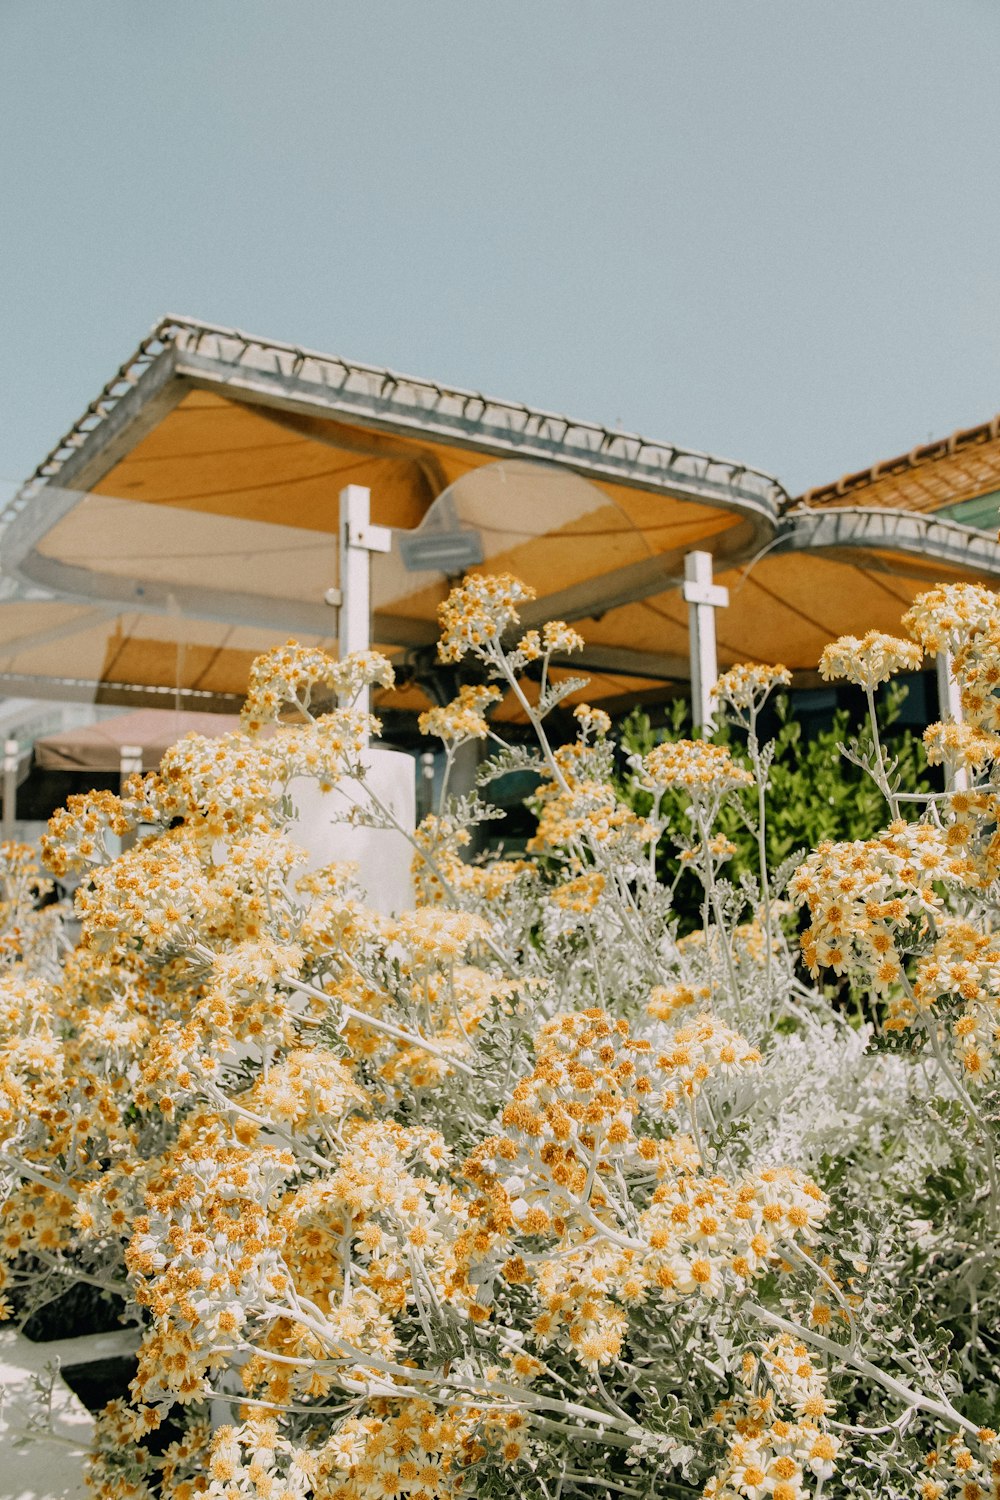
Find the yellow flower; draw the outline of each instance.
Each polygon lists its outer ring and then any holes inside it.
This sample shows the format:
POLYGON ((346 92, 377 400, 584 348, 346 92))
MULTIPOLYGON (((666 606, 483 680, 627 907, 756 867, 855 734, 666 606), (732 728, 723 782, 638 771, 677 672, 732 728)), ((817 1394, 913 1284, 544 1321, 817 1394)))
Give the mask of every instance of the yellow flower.
POLYGON ((482 656, 498 644, 504 633, 518 622, 517 604, 535 598, 535 591, 508 573, 490 576, 472 575, 452 591, 439 608, 438 616, 442 634, 438 649, 440 660, 448 662, 460 661, 469 651, 482 656))
POLYGON ((457 698, 446 704, 421 713, 417 723, 422 734, 436 736, 453 747, 470 739, 485 739, 489 731, 484 711, 489 705, 498 701, 502 695, 498 688, 488 685, 462 685, 457 698))
POLYGON ((923 661, 923 649, 917 644, 873 630, 860 639, 853 636, 844 636, 825 648, 820 658, 819 669, 821 676, 827 680, 842 678, 869 690, 888 680, 898 671, 918 671, 923 661))
POLYGON ((775 686, 788 686, 791 681, 791 674, 787 668, 780 664, 773 666, 761 664, 738 664, 721 675, 712 688, 712 695, 719 703, 727 703, 740 713, 758 708, 775 686))
POLYGON ((691 793, 701 792, 715 796, 753 784, 752 774, 734 762, 727 749, 704 741, 679 740, 675 742, 668 741, 656 746, 642 758, 643 783, 652 789, 679 788, 691 793))

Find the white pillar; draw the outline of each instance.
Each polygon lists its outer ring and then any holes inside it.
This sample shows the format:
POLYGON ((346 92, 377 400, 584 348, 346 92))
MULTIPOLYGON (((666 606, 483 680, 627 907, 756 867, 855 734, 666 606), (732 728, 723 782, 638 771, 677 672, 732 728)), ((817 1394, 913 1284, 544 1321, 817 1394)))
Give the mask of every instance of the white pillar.
POLYGON ((14 833, 14 825, 16 818, 16 800, 20 753, 19 743, 15 738, 5 740, 2 762, 3 783, 2 794, 2 832, 4 840, 12 840, 14 833))
POLYGON ((692 693, 692 710, 695 723, 705 734, 711 733, 714 727, 711 693, 718 676, 715 618, 715 610, 729 605, 728 589, 713 584, 713 557, 707 551, 692 551, 686 555, 683 596, 689 607, 689 645, 692 693))
POLYGON ((378 747, 364 753, 364 782, 344 778, 328 791, 321 790, 316 780, 305 776, 293 777, 287 786, 294 813, 287 830, 289 837, 307 853, 305 871, 313 871, 334 862, 354 862, 369 906, 387 915, 409 908, 415 900, 411 870, 414 852, 408 837, 415 828, 416 761, 410 754, 378 747), (349 820, 353 806, 367 804, 373 798, 394 818, 396 827, 354 826, 349 820))
MULTIPOLYGON (((942 722, 961 724, 964 720, 960 686, 953 675, 951 651, 945 649, 936 655, 936 669, 939 716, 942 722)), ((954 767, 945 761, 946 786, 953 791, 963 791, 969 788, 969 773, 967 767, 954 767)))

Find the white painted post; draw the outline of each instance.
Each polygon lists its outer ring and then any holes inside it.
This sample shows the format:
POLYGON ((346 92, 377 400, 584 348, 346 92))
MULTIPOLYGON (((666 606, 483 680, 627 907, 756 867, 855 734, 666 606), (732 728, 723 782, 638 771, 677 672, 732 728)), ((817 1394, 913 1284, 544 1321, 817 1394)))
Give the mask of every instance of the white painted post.
MULTIPOLYGON (((389 528, 372 525, 370 519, 370 490, 365 487, 350 484, 341 491, 339 519, 340 574, 338 633, 339 657, 371 648, 371 611, 370 556, 372 552, 390 552, 393 534, 389 528)), ((361 711, 368 712, 369 696, 367 689, 356 705, 361 711)), ((328 594, 328 602, 338 602, 328 594)))
POLYGON ((20 752, 17 738, 5 739, 2 763, 3 780, 2 801, 2 832, 4 840, 12 840, 14 833, 14 825, 16 818, 16 799, 20 752))
POLYGON ((683 596, 688 605, 689 633, 693 718, 704 734, 710 734, 714 727, 711 693, 718 676, 715 618, 715 610, 729 605, 729 590, 713 583, 713 557, 707 551, 693 551, 686 554, 683 596))
MULTIPOLYGON (((287 832, 307 853, 307 871, 335 862, 348 861, 357 864, 359 880, 372 907, 387 914, 401 911, 412 904, 414 897, 411 869, 412 851, 408 836, 415 827, 415 761, 405 752, 366 747, 362 755, 365 776, 361 784, 344 779, 328 791, 322 791, 313 777, 293 777, 288 788, 295 812, 287 832), (390 812, 395 828, 357 826, 349 822, 352 808, 373 798, 390 812)), ((339 530, 340 588, 326 591, 326 603, 339 608, 337 636, 340 657, 371 648, 370 553, 391 550, 391 529, 370 524, 370 490, 351 484, 340 493, 339 530)), ((356 702, 361 711, 369 710, 368 690, 356 702)))
POLYGON ((143 754, 142 746, 130 744, 122 744, 120 748, 120 787, 123 792, 129 777, 133 774, 141 773, 143 768, 142 762, 143 754))
MULTIPOLYGON (((953 675, 951 651, 945 649, 936 655, 936 670, 939 714, 941 721, 961 724, 964 720, 960 686, 953 675)), ((963 791, 969 788, 969 773, 967 767, 953 767, 945 761, 946 787, 952 791, 963 791)))

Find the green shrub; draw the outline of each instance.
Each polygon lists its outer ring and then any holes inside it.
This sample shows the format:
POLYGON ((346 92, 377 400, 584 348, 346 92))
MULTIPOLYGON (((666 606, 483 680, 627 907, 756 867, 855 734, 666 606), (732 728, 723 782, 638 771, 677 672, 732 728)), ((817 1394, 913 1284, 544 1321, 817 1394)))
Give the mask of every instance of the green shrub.
MULTIPOLYGON (((836 711, 831 727, 808 736, 794 714, 794 703, 786 692, 773 700, 777 724, 768 776, 768 813, 764 836, 771 873, 824 841, 861 839, 887 820, 886 801, 868 773, 839 753, 851 736, 851 717, 846 709, 836 711)), ((908 689, 898 684, 885 695, 879 716, 884 738, 891 750, 900 790, 907 795, 935 790, 935 774, 929 770, 922 740, 898 722, 908 689)), ((679 699, 673 704, 668 725, 654 728, 648 714, 636 708, 620 726, 619 742, 625 758, 645 755, 655 744, 680 739, 691 733, 689 704, 679 699)), ((662 882, 674 888, 674 903, 684 932, 701 922, 701 886, 697 877, 682 866, 676 849, 663 839, 656 864, 662 882)), ((752 800, 744 799, 744 815, 733 805, 723 809, 716 828, 737 846, 727 873, 734 883, 757 869, 757 840, 752 800)), ((620 793, 640 815, 648 814, 653 800, 625 767, 619 782, 620 793)), ((750 767, 745 740, 728 723, 713 734, 713 743, 727 745, 737 763, 750 767)), ((663 805, 672 825, 686 835, 685 801, 678 793, 663 805)), ((871 736, 867 726, 857 736, 862 757, 870 748, 871 736)))

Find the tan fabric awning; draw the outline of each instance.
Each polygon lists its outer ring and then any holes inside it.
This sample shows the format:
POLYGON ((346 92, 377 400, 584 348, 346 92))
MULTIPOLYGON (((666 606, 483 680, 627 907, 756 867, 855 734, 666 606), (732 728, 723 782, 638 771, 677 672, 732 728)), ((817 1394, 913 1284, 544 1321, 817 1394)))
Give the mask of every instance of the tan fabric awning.
POLYGON ((141 750, 143 771, 157 769, 166 750, 191 732, 215 738, 239 728, 239 718, 212 713, 179 713, 168 710, 146 709, 119 715, 104 722, 47 735, 35 741, 34 752, 36 763, 43 769, 88 772, 119 772, 123 747, 136 747, 141 750))

